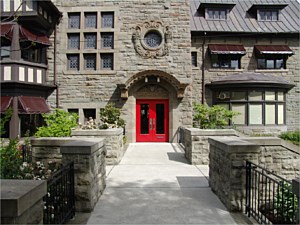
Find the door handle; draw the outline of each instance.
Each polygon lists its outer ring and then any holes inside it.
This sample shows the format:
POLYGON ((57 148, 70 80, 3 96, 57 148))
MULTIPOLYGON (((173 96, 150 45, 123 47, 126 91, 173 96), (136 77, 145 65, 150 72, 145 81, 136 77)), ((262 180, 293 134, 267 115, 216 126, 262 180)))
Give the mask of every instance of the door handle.
POLYGON ((152 130, 152 118, 150 118, 150 130, 152 130))

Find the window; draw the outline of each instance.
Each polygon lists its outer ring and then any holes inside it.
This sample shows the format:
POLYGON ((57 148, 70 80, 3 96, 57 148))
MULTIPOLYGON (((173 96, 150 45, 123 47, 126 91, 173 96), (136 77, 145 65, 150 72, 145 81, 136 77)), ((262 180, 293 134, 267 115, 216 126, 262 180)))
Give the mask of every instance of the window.
POLYGON ((162 38, 161 34, 155 31, 152 30, 148 32, 144 37, 144 41, 147 46, 151 48, 155 48, 159 47, 162 42, 162 38))
POLYGON ((214 103, 222 106, 229 109, 240 113, 237 117, 233 118, 232 124, 239 125, 283 125, 285 120, 285 93, 281 91, 267 90, 263 90, 249 89, 251 90, 223 91, 215 91, 214 103))
POLYGON ((21 58, 26 61, 37 63, 42 63, 46 64, 46 48, 38 44, 34 45, 33 46, 31 42, 22 42, 20 43, 21 51, 21 58))
POLYGON ((101 15, 102 22, 101 25, 102 28, 114 28, 114 13, 112 12, 102 12, 101 15))
POLYGON ((80 35, 78 34, 68 34, 68 49, 80 49, 80 35))
POLYGON ((95 119, 96 117, 96 109, 83 109, 84 117, 84 122, 86 122, 90 120, 91 119, 95 119))
POLYGON ((101 47, 104 48, 108 48, 112 49, 113 48, 113 44, 114 40, 113 33, 101 33, 101 47))
POLYGON ((197 67, 197 52, 191 52, 191 59, 192 61, 191 62, 193 67, 197 67))
POLYGON ((69 54, 68 56, 67 54, 68 64, 68 69, 73 70, 79 70, 79 54, 69 54))
POLYGON ((213 8, 209 8, 211 9, 206 9, 206 17, 207 19, 218 20, 226 20, 227 18, 227 9, 213 8))
POLYGON ((277 15, 279 15, 279 11, 276 9, 271 10, 273 9, 264 10, 266 9, 261 9, 259 10, 258 11, 258 20, 263 21, 278 21, 279 16, 277 15))
POLYGON ((85 33, 84 35, 85 49, 96 49, 97 36, 96 33, 85 33))
POLYGON ((10 45, 11 45, 10 41, 4 38, 1 38, 1 44, 0 49, 1 61, 4 58, 8 58, 10 57, 11 49, 10 45))
POLYGON ((68 18, 69 25, 68 26, 69 29, 79 29, 80 27, 80 13, 69 13, 68 18))
POLYGON ((85 28, 97 28, 97 13, 85 13, 85 28))
POLYGON ((113 54, 111 53, 102 53, 101 55, 100 53, 101 59, 101 69, 109 70, 113 70, 113 54))
POLYGON ((257 61, 257 68, 260 69, 286 69, 286 65, 287 57, 286 55, 273 55, 269 54, 271 55, 259 55, 257 61))
POLYGON ((84 54, 84 66, 86 70, 96 70, 96 55, 94 54, 84 54))
POLYGON ((212 68, 218 68, 239 69, 241 68, 240 63, 241 55, 221 54, 223 55, 219 54, 221 55, 213 54, 215 55, 211 55, 211 62, 212 68))

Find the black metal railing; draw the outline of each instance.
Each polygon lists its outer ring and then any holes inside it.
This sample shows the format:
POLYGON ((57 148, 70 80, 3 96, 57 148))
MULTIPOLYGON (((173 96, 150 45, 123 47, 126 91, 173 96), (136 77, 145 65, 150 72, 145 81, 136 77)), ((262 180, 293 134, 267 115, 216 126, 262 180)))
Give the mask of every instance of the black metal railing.
POLYGON ((253 163, 246 161, 246 213, 249 217, 252 216, 258 223, 263 224, 296 224, 296 217, 298 204, 297 202, 298 200, 296 196, 292 191, 291 182, 253 163))
POLYGON ((22 156, 23 162, 28 162, 28 163, 32 162, 32 149, 31 145, 28 145, 24 144, 20 146, 22 147, 22 156))
POLYGON ((75 213, 75 202, 74 179, 74 164, 73 162, 63 167, 52 175, 50 179, 48 179, 47 184, 47 190, 48 192, 46 196, 44 196, 44 213, 43 224, 61 224, 65 223, 70 219, 74 217, 75 213))

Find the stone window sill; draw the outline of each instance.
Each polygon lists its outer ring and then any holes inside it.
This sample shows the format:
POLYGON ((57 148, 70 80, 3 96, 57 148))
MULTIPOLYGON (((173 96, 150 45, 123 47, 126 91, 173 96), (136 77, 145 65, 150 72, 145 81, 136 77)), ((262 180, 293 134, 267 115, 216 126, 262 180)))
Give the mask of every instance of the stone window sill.
POLYGON ((64 71, 63 74, 66 75, 101 75, 99 76, 104 75, 116 75, 116 71, 112 70, 89 70, 79 71, 75 71, 67 70, 69 71, 64 71))
POLYGON ((286 69, 256 69, 255 72, 264 73, 276 73, 287 72, 290 70, 286 69))
POLYGON ((217 68, 211 68, 207 70, 210 72, 243 72, 243 69, 231 69, 217 68))

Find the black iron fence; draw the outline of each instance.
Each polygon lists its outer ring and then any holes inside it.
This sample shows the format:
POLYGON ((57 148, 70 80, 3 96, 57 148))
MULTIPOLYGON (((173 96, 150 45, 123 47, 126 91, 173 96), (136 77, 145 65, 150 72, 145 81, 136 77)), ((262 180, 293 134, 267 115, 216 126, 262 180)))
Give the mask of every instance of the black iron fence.
POLYGON ((261 224, 296 224, 296 215, 298 211, 298 200, 296 196, 292 191, 292 184, 288 181, 277 175, 253 163, 246 161, 246 213, 249 217, 251 216, 256 219, 257 222, 261 224))
POLYGON ((44 207, 44 224, 61 224, 65 223, 70 219, 74 217, 75 213, 75 202, 74 179, 74 164, 73 162, 63 167, 52 175, 50 179, 48 179, 47 184, 47 189, 48 193, 43 199, 45 204, 44 207))
POLYGON ((32 162, 32 149, 31 145, 29 145, 23 144, 22 146, 21 144, 22 152, 22 156, 23 162, 28 162, 28 163, 32 162))

